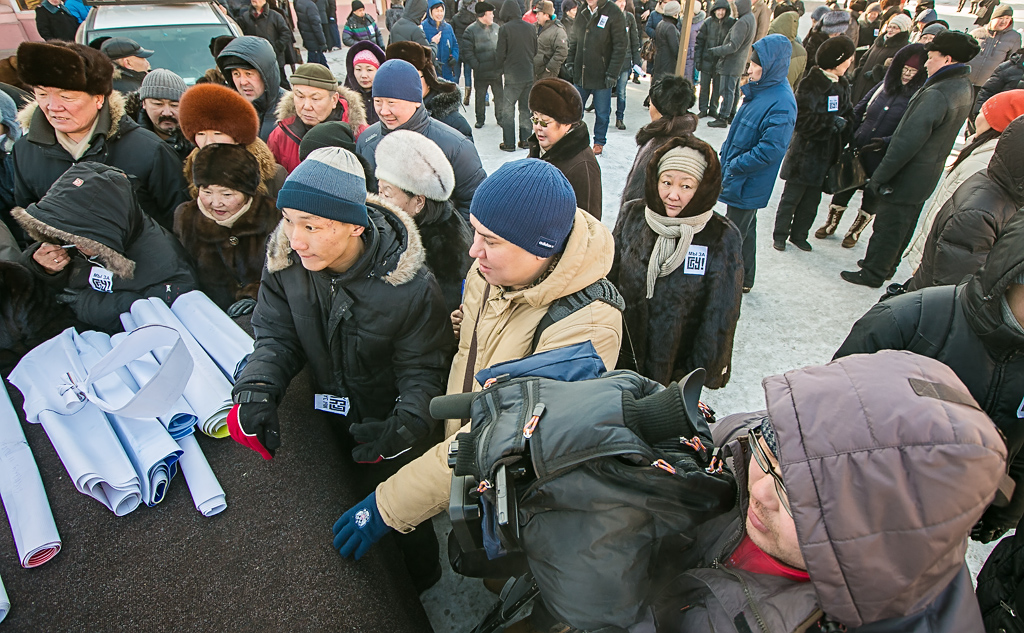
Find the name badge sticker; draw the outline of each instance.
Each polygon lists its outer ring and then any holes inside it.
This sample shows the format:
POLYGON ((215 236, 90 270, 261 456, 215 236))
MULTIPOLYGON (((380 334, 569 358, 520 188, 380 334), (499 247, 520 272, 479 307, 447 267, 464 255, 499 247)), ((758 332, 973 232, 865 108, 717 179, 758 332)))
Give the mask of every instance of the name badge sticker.
POLYGON ((688 250, 684 265, 684 274, 704 275, 706 270, 708 249, 707 246, 697 245, 691 245, 688 250))
POLYGON ((877 28, 875 29, 874 30, 874 36, 876 37, 879 35, 880 31, 881 30, 877 28))
POLYGON ((602 15, 604 16, 601 16, 598 22, 598 28, 605 28, 606 25, 608 20, 608 16, 606 15, 602 15))
POLYGON ((314 409, 320 411, 335 414, 347 416, 350 408, 350 402, 348 397, 339 397, 328 394, 315 394, 314 409))
POLYGON ((828 97, 827 108, 828 112, 837 112, 839 107, 839 99, 838 95, 832 95, 828 97))
POLYGON ((111 271, 101 267, 93 267, 90 272, 89 279, 90 286, 96 291, 108 293, 112 293, 113 279, 113 275, 111 271))

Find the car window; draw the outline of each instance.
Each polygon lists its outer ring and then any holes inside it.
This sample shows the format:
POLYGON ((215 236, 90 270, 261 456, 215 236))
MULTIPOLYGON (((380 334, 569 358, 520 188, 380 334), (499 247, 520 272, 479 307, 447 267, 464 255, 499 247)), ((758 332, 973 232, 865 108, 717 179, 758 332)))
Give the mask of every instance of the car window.
POLYGON ((137 41, 143 48, 155 51, 149 60, 153 68, 163 68, 176 73, 190 86, 209 69, 215 67, 215 61, 210 52, 209 45, 212 38, 224 35, 232 35, 227 25, 183 25, 178 26, 93 30, 88 36, 89 42, 99 37, 125 37, 137 41))

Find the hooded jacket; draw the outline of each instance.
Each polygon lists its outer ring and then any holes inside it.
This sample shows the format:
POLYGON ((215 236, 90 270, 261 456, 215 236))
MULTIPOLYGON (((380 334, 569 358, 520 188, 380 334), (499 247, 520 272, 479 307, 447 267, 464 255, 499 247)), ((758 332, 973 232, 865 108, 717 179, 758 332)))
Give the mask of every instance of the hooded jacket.
POLYGON ((353 60, 358 53, 364 50, 369 50, 375 55, 379 64, 383 64, 386 59, 383 49, 372 42, 358 42, 351 46, 346 57, 346 76, 344 85, 351 90, 359 94, 363 102, 367 125, 371 125, 380 120, 373 105, 372 88, 366 89, 361 87, 355 77, 353 60))
MULTIPOLYGON (((444 4, 443 0, 430 0, 427 14, 421 24, 424 34, 434 50, 434 61, 440 77, 448 82, 457 83, 459 78, 454 73, 460 57, 459 43, 452 26, 446 19, 442 19, 439 26, 428 12, 436 6, 444 4), (431 41, 439 32, 441 36, 440 40, 436 45, 431 41)), ((446 18, 450 18, 446 7, 446 18)))
POLYGON ((741 89, 744 99, 729 130, 727 138, 720 151, 723 179, 723 187, 719 200, 730 206, 741 209, 760 209, 767 204, 792 135, 797 115, 797 104, 787 79, 791 48, 789 40, 783 35, 769 35, 753 45, 762 63, 762 76, 759 81, 746 83, 741 89))
POLYGON ((858 25, 859 31, 857 43, 867 47, 869 42, 874 42, 880 34, 880 29, 881 23, 879 18, 873 21, 868 21, 867 12, 865 11, 857 18, 856 23, 858 25))
MULTIPOLYGON (((299 143, 311 127, 306 125, 297 115, 292 91, 287 91, 279 102, 276 110, 277 126, 269 137, 267 143, 277 163, 289 173, 299 165, 299 143)), ((367 126, 363 101, 360 95, 342 86, 338 86, 340 101, 324 121, 342 121, 348 123, 357 137, 367 126)))
POLYGON ((461 50, 464 63, 468 64, 476 77, 488 78, 501 77, 501 67, 497 59, 497 45, 500 27, 496 22, 488 26, 483 25, 479 20, 475 20, 464 31, 461 50))
POLYGON ((1024 139, 1024 121, 1012 121, 1000 136, 993 156, 986 170, 975 173, 960 185, 938 213, 928 235, 921 263, 910 281, 908 291, 932 286, 957 284, 966 276, 975 273, 984 263, 992 247, 1009 221, 1024 204, 1024 159, 1019 155, 1024 139))
POLYGON ((735 5, 738 17, 730 30, 723 44, 709 49, 707 53, 716 58, 716 74, 738 77, 744 73, 751 47, 754 42, 757 26, 755 17, 751 11, 751 0, 736 0, 735 5))
POLYGON ((966 119, 972 104, 973 93, 968 76, 969 65, 955 64, 946 67, 930 77, 923 87, 911 99, 907 109, 889 143, 884 157, 870 180, 880 190, 890 186, 893 193, 881 197, 882 201, 899 205, 915 205, 923 203, 933 191, 957 136, 966 119))
POLYGON ((971 115, 972 120, 977 117, 983 104, 989 99, 997 94, 1005 91, 1020 88, 1019 84, 1024 77, 1024 53, 1017 52, 1011 55, 1008 60, 998 65, 987 81, 982 86, 978 92, 971 115))
POLYGON ((86 161, 100 163, 122 170, 133 180, 142 209, 166 228, 172 225, 174 208, 187 199, 179 158, 167 144, 153 133, 142 128, 125 114, 125 99, 119 92, 113 92, 104 101, 90 146, 77 162, 57 140, 55 130, 34 101, 19 111, 18 121, 26 132, 15 144, 11 153, 14 167, 14 190, 15 204, 24 207, 43 198, 54 182, 74 164, 86 161))
POLYGON ((1021 34, 1014 30, 1012 20, 1010 25, 1003 31, 992 31, 986 26, 971 31, 971 35, 975 38, 981 47, 980 51, 970 62, 971 71, 970 76, 971 83, 975 86, 981 86, 986 83, 1000 64, 1008 60, 1011 54, 1020 51, 1022 42, 1021 34))
POLYGON ((845 77, 841 75, 836 82, 828 78, 816 64, 799 83, 795 96, 798 106, 798 112, 793 135, 781 167, 780 176, 783 180, 818 188, 823 185, 827 171, 837 160, 850 135, 853 108, 850 99, 850 87, 845 77), (835 99, 835 110, 829 101, 835 99))
POLYGON ((272 47, 262 38, 250 36, 237 37, 225 47, 217 58, 217 65, 229 83, 230 87, 234 88, 230 71, 225 68, 226 59, 231 56, 238 57, 258 71, 265 85, 264 93, 252 102, 260 121, 259 138, 266 142, 277 124, 275 113, 279 102, 286 92, 280 86, 280 71, 272 47))
MULTIPOLYGON (((458 349, 449 376, 447 394, 463 393, 466 375, 501 362, 517 359, 529 354, 534 331, 550 305, 559 298, 576 292, 605 277, 611 267, 615 249, 611 234, 599 221, 578 209, 564 251, 547 277, 538 284, 517 291, 487 284, 475 263, 468 273, 463 301, 464 313, 458 349), (474 367, 467 368, 469 351, 474 335, 479 343, 474 367)), ((446 509, 448 505, 452 475, 447 463, 448 440, 442 442, 377 487, 377 505, 386 524, 401 532, 408 532, 427 519, 446 509)), ((534 351, 541 352, 590 340, 608 368, 615 367, 621 340, 621 316, 616 308, 598 300, 545 329, 534 351)), ((459 430, 460 420, 447 420, 445 436, 450 437, 459 430)), ((473 390, 480 390, 480 385, 473 381, 473 390)))
POLYGON ((807 52, 797 37, 799 21, 799 15, 792 11, 786 11, 774 19, 770 25, 769 34, 777 33, 786 36, 792 46, 789 69, 787 77, 791 87, 795 91, 797 82, 802 78, 805 72, 808 59, 807 52))
MULTIPOLYGON (((693 542, 675 568, 688 570, 669 581, 655 605, 655 619, 658 632, 804 631, 827 619, 857 633, 954 633, 984 630, 965 559, 968 532, 996 492, 1007 454, 1001 438, 954 373, 939 362, 907 352, 890 351, 870 356, 857 356, 764 379, 767 411, 729 416, 713 427, 714 441, 730 459, 740 493, 736 510, 697 527, 693 542), (778 441, 778 469, 786 487, 809 583, 729 567, 724 564, 745 535, 745 517, 749 506, 748 471, 751 459, 746 433, 769 416, 778 441), (942 391, 950 395, 917 394, 913 381, 942 391), (869 488, 873 482, 886 482, 876 490, 869 488)), ((649 625, 630 630, 645 633, 654 629, 649 625)))
POLYGON ((538 42, 538 30, 535 25, 525 22, 516 2, 504 2, 501 8, 500 18, 503 22, 498 31, 496 54, 497 62, 502 71, 505 84, 528 84, 534 82, 534 59, 537 54, 538 42))
POLYGON ((427 13, 427 0, 408 0, 401 18, 393 26, 389 35, 389 44, 405 41, 412 41, 430 47, 429 43, 420 25, 427 13))
POLYGON ((589 131, 585 122, 581 121, 576 124, 556 143, 543 155, 535 134, 531 134, 529 141, 530 158, 538 158, 550 163, 559 169, 569 182, 576 196, 577 207, 589 213, 597 219, 601 219, 603 205, 601 175, 601 169, 590 145, 589 131))
POLYGON ((601 90, 610 88, 615 85, 624 63, 628 56, 628 38, 625 27, 625 20, 622 12, 615 3, 608 0, 597 0, 596 9, 592 12, 587 3, 581 3, 573 26, 574 34, 569 37, 569 47, 567 63, 571 68, 572 82, 578 87, 590 90, 601 90))
POLYGON ((852 96, 853 103, 858 103, 870 89, 882 81, 885 75, 885 64, 886 60, 893 58, 898 51, 909 43, 909 32, 901 31, 891 38, 887 37, 884 32, 875 39, 859 65, 853 85, 852 96))
POLYGON ((709 53, 711 49, 716 48, 724 44, 729 32, 736 21, 730 14, 730 8, 728 0, 715 0, 707 18, 698 32, 697 36, 694 61, 699 72, 714 74, 717 58, 709 53), (715 16, 715 11, 720 8, 726 10, 725 16, 720 20, 715 16))
MULTIPOLYGON (((455 187, 451 199, 465 220, 469 222, 469 208, 474 193, 486 175, 479 156, 473 142, 454 129, 430 117, 425 107, 419 107, 408 121, 397 128, 417 132, 432 140, 442 149, 452 166, 455 176, 455 187)), ((374 171, 376 167, 375 154, 377 145, 383 137, 391 131, 381 121, 370 126, 360 135, 356 145, 356 152, 366 160, 374 171)))
POLYGON ((319 392, 351 398, 346 423, 357 423, 366 418, 387 419, 395 408, 430 422, 429 399, 443 393, 447 362, 454 342, 445 306, 435 279, 424 265, 424 251, 413 219, 373 195, 367 195, 370 225, 363 235, 365 252, 349 270, 340 274, 307 271, 292 250, 282 222, 268 240, 266 264, 252 321, 257 343, 236 385, 236 392, 252 382, 269 384, 275 402, 279 402, 290 381, 308 363, 319 392))
POLYGON ((13 210, 12 215, 36 242, 24 251, 22 263, 52 287, 70 295, 68 303, 79 320, 91 326, 110 332, 120 331, 120 314, 128 310, 134 301, 148 297, 159 297, 170 305, 176 297, 196 288, 195 276, 184 250, 174 237, 141 210, 128 177, 122 171, 94 162, 84 162, 71 167, 39 202, 13 210), (58 273, 51 276, 31 258, 43 242, 78 245, 96 253, 90 260, 78 249, 73 250, 71 263, 58 273))
POLYGON ((560 21, 552 16, 547 23, 540 28, 537 45, 537 51, 534 61, 534 81, 558 76, 568 55, 568 41, 566 32, 560 21))
MULTIPOLYGON (((653 298, 647 299, 647 270, 657 237, 645 220, 645 208, 664 208, 653 201, 658 200, 658 163, 652 160, 648 163, 645 198, 627 202, 618 216, 613 234, 615 241, 615 259, 609 278, 619 290, 627 304, 623 317, 632 345, 622 350, 618 368, 631 369, 664 385, 681 379, 700 366, 706 369, 705 387, 714 389, 725 387, 730 377, 734 333, 739 316, 743 276, 742 239, 737 228, 723 216, 714 213, 702 230, 693 236, 692 245, 706 247, 704 268, 690 269, 684 265, 656 281, 653 298)), ((714 208, 720 190, 721 172, 710 147, 690 135, 669 141, 662 149, 687 146, 704 154, 708 167, 685 211, 686 216, 694 216, 714 208)))
POLYGON ((296 13, 298 29, 304 46, 308 51, 327 51, 327 40, 323 29, 324 25, 317 5, 311 0, 293 0, 293 6, 296 13))

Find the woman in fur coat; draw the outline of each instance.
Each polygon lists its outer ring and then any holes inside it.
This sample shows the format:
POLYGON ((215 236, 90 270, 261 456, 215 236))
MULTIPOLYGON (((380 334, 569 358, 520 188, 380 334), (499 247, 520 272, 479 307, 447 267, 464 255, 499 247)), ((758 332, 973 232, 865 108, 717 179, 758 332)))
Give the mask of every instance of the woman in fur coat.
POLYGON ((174 233, 194 259, 200 289, 215 303, 233 317, 251 312, 256 303, 264 262, 266 239, 281 218, 274 200, 257 192, 260 182, 258 161, 242 145, 208 144, 198 151, 192 164, 193 182, 198 189, 198 198, 178 206, 174 219, 174 233))
POLYGON ((742 239, 733 222, 712 211, 721 190, 721 169, 716 152, 706 143, 691 135, 671 139, 655 152, 648 164, 644 198, 628 201, 622 208, 614 232, 615 258, 609 277, 625 299, 624 323, 632 346, 623 346, 618 368, 630 368, 665 385, 702 366, 706 370, 705 387, 716 389, 726 386, 730 377, 733 339, 740 312, 743 278, 742 239))
POLYGON ((852 106, 850 100, 850 86, 844 75, 853 61, 855 50, 853 42, 844 34, 827 40, 818 48, 816 63, 798 85, 795 95, 798 109, 794 132, 781 167, 780 176, 786 183, 777 211, 773 236, 773 247, 780 251, 785 250, 787 239, 803 252, 812 250, 807 238, 817 212, 827 171, 837 160, 851 130, 852 106))
POLYGON ((426 264, 436 278, 449 311, 458 310, 461 303, 463 282, 473 260, 468 254, 472 241, 472 232, 450 199, 455 183, 454 172, 444 153, 436 143, 419 133, 407 130, 397 130, 385 136, 376 147, 376 174, 380 199, 414 218, 426 255, 426 264))

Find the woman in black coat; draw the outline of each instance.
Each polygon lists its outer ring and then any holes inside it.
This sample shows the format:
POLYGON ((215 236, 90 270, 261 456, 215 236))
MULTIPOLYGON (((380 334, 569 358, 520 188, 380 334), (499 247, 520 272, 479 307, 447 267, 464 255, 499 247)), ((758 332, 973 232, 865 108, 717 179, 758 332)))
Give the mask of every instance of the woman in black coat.
POLYGON ((609 277, 625 299, 624 323, 633 345, 623 347, 617 367, 630 368, 665 385, 701 367, 706 370, 705 387, 722 388, 730 378, 733 338, 740 311, 743 270, 740 233, 732 222, 712 210, 721 190, 721 169, 716 152, 704 142, 691 135, 671 139, 656 152, 648 164, 644 198, 627 202, 622 208, 615 231, 615 258, 609 277))
POLYGON ((808 233, 816 215, 826 174, 830 166, 835 163, 850 131, 849 121, 852 117, 849 83, 843 75, 852 63, 855 50, 853 42, 845 34, 825 41, 818 49, 815 65, 797 85, 796 96, 798 111, 794 133, 781 167, 780 176, 786 183, 777 211, 772 246, 779 251, 785 250, 787 239, 801 250, 810 251, 811 247, 807 240, 808 233))
POLYGON ((912 23, 909 17, 894 16, 885 27, 885 31, 881 33, 871 46, 858 67, 852 90, 852 101, 857 104, 869 90, 883 80, 885 73, 885 64, 886 60, 893 58, 898 51, 909 43, 909 33, 912 23))

